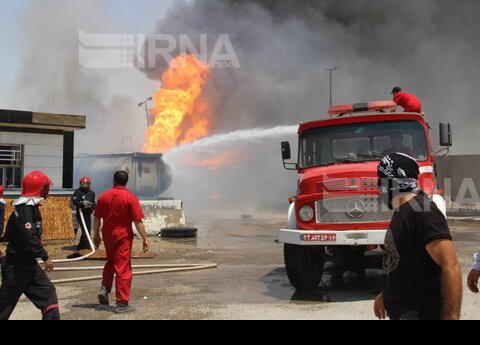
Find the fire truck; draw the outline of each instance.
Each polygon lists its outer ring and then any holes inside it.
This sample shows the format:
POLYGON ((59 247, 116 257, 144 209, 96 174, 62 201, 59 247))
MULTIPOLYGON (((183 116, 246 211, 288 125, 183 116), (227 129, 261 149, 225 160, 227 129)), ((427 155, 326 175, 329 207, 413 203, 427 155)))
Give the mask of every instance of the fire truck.
POLYGON ((369 264, 369 253, 377 252, 381 260, 381 251, 393 214, 381 201, 377 168, 381 159, 388 154, 399 152, 412 156, 420 163, 420 186, 433 200, 446 216, 446 203, 437 187, 435 161, 452 146, 452 125, 445 123, 440 124, 440 145, 444 148, 439 152, 433 153, 430 138, 430 127, 424 114, 396 112, 397 105, 390 100, 330 107, 329 112, 330 118, 301 124, 298 131, 299 139, 298 162, 288 163, 293 158, 290 142, 282 142, 282 155, 285 169, 299 171, 297 196, 290 199, 287 229, 280 230, 279 241, 284 244, 285 265, 290 282, 297 290, 306 291, 317 290, 321 282, 326 263, 331 261, 363 276, 369 264))

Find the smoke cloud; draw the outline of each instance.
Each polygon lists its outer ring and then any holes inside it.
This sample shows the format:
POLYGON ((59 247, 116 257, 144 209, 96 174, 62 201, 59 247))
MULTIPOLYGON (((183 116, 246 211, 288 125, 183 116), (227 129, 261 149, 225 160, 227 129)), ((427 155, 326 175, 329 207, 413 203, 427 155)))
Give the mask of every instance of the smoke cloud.
MULTIPOLYGON (((454 122, 457 133, 455 151, 463 153, 479 153, 470 144, 476 137, 480 124, 477 119, 475 105, 480 67, 478 56, 479 22, 476 17, 480 9, 480 4, 472 0, 463 0, 460 5, 446 0, 405 1, 381 0, 365 2, 350 0, 338 1, 320 0, 316 1, 272 0, 195 0, 190 3, 178 3, 165 19, 158 22, 156 32, 164 34, 180 35, 185 33, 198 42, 200 34, 208 34, 212 46, 219 34, 229 34, 242 66, 239 70, 216 70, 209 92, 217 117, 214 124, 218 133, 259 126, 287 125, 323 116, 328 106, 329 82, 325 68, 336 65, 340 70, 335 74, 334 97, 336 104, 390 98, 389 91, 395 86, 402 86, 405 90, 418 94, 422 100, 435 133, 438 122, 449 121, 454 122)), ((167 66, 160 58, 155 69, 144 70, 150 78, 158 79, 167 66)))
MULTIPOLYGON (((118 152, 124 149, 133 151, 135 143, 141 148, 143 137, 142 131, 136 133, 140 140, 134 141, 130 133, 126 139, 124 134, 133 128, 145 128, 145 115, 138 116, 137 102, 129 97, 116 94, 111 88, 108 73, 102 70, 86 70, 79 64, 79 30, 91 30, 95 33, 109 32, 109 28, 98 24, 105 22, 101 13, 108 13, 109 3, 89 0, 80 2, 50 0, 34 1, 29 2, 22 15, 16 46, 21 61, 13 99, 3 106, 22 110, 87 115, 87 130, 77 132, 76 139, 77 152, 100 153, 118 152)), ((114 19, 109 19, 110 31, 115 25, 114 19)))
MULTIPOLYGON (((212 134, 224 134, 248 129, 287 126, 314 119, 323 118, 328 107, 329 93, 329 78, 325 68, 334 66, 340 69, 334 73, 334 103, 348 103, 372 100, 388 99, 392 87, 399 86, 418 95, 421 99, 433 130, 435 147, 438 122, 448 121, 454 123, 455 139, 454 153, 479 153, 476 144, 480 125, 476 113, 477 86, 480 78, 479 46, 480 26, 477 15, 480 11, 480 3, 472 0, 462 0, 461 4, 445 0, 404 1, 382 0, 363 1, 251 0, 194 0, 189 2, 177 1, 165 18, 159 21, 154 31, 175 36, 187 35, 198 44, 201 34, 208 34, 210 52, 220 34, 229 34, 242 68, 238 69, 215 69, 206 91, 214 116, 212 134)), ((129 150, 122 141, 122 133, 131 129, 144 127, 144 119, 132 112, 139 100, 113 96, 105 80, 94 73, 87 73, 78 66, 78 11, 91 21, 92 32, 108 32, 97 24, 106 20, 98 14, 109 1, 83 1, 77 3, 52 0, 30 2, 23 19, 23 39, 16 43, 23 58, 16 99, 11 101, 12 107, 30 110, 88 114, 88 130, 77 135, 77 146, 82 153, 115 152, 129 150)), ((187 209, 227 209, 238 214, 265 210, 286 211, 288 197, 296 193, 296 174, 282 171, 279 142, 284 139, 295 142, 295 132, 290 134, 282 133, 262 139, 240 136, 237 141, 219 142, 212 146, 196 146, 168 156, 175 168, 174 184, 168 194, 186 201, 187 209), (198 166, 186 166, 183 155, 205 159, 214 157, 223 152, 242 152, 242 159, 235 164, 212 171, 198 166)), ((160 59, 155 69, 142 70, 149 79, 159 82, 168 65, 160 59)), ((132 133, 130 148, 140 150, 144 139, 144 130, 132 133)), ((87 26, 84 18, 82 29, 87 26)))
POLYGON ((295 141, 296 126, 284 126, 267 129, 255 129, 238 131, 222 135, 216 135, 170 151, 165 157, 166 161, 174 167, 174 178, 173 187, 166 193, 184 201, 188 216, 207 216, 236 218, 243 214, 258 216, 269 216, 273 213, 285 213, 288 206, 288 197, 295 195, 296 185, 296 174, 284 170, 281 164, 280 149, 279 141, 285 139, 295 141), (218 159, 223 156, 229 158, 226 164, 202 166, 196 163, 218 159))
MULTIPOLYGON (((476 113, 477 86, 480 78, 479 46, 480 24, 476 17, 480 10, 480 4, 472 0, 461 1, 461 5, 444 0, 404 0, 400 2, 391 0, 356 1, 302 0, 195 0, 189 3, 178 3, 163 20, 158 22, 156 32, 177 36, 185 34, 198 44, 201 34, 208 34, 210 50, 219 34, 228 34, 240 61, 242 69, 215 69, 207 91, 215 118, 213 124, 215 133, 226 133, 247 128, 285 126, 325 117, 329 100, 329 76, 325 69, 334 66, 340 69, 334 73, 334 100, 337 104, 389 99, 391 89, 396 85, 420 96, 432 128, 433 146, 438 147, 438 123, 448 121, 454 123, 455 135, 454 153, 478 153, 478 148, 470 143, 476 143, 480 125, 476 113)), ((239 140, 233 147, 245 149, 252 158, 235 171, 233 167, 220 169, 212 174, 197 173, 188 180, 184 175, 193 168, 182 166, 181 151, 172 160, 176 168, 176 178, 171 193, 198 207, 217 206, 231 212, 253 212, 263 209, 286 210, 286 197, 295 194, 296 175, 282 172, 279 151, 280 139, 296 140, 293 133, 253 143, 248 140, 239 140), (193 198, 188 194, 199 190, 193 198)), ((143 70, 149 78, 158 80, 168 66, 159 58, 154 69, 143 70)), ((232 149, 232 143, 214 146, 218 152, 232 149)), ((200 146, 191 151, 201 156, 203 152, 200 146)))

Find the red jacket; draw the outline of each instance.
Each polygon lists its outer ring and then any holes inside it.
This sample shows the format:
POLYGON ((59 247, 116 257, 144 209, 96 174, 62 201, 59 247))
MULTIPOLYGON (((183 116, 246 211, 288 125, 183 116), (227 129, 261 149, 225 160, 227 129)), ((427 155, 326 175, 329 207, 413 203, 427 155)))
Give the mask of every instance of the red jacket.
POLYGON ((124 187, 117 186, 101 195, 98 201, 95 211, 95 218, 103 218, 103 229, 104 241, 119 240, 117 239, 129 238, 133 239, 133 233, 132 222, 140 221, 145 217, 139 201, 137 197, 131 193, 124 187))
POLYGON ((398 92, 394 97, 394 102, 398 105, 404 108, 405 113, 406 112, 421 113, 423 108, 422 104, 416 96, 405 92, 398 92))

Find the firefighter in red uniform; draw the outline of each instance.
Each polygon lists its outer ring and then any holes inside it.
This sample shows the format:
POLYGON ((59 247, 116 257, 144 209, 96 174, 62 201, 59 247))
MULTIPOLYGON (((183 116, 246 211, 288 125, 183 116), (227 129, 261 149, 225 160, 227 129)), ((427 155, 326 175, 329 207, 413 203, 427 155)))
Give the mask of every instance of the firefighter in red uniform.
POLYGON ((95 246, 98 248, 102 242, 100 235, 100 229, 103 218, 102 234, 107 256, 107 262, 104 269, 102 287, 98 296, 100 305, 109 305, 108 295, 112 290, 115 275, 116 277, 116 307, 115 312, 120 314, 136 311, 129 305, 132 282, 131 256, 134 236, 132 225, 134 223, 143 240, 144 253, 149 251, 149 243, 143 222, 144 215, 137 197, 126 189, 129 177, 126 171, 118 171, 114 176, 114 188, 100 196, 95 212, 94 239, 95 246))
POLYGON ((42 232, 42 219, 39 208, 40 204, 49 194, 51 183, 50 179, 42 172, 36 171, 24 177, 22 184, 22 196, 14 203, 15 211, 10 217, 6 229, 6 239, 9 243, 7 250, 6 261, 2 269, 3 280, 0 290, 0 320, 8 320, 15 308, 23 293, 42 313, 44 320, 60 320, 60 315, 57 294, 54 286, 44 271, 53 272, 54 266, 41 242, 42 232), (40 267, 37 261, 38 258, 43 259, 45 271, 40 267))
POLYGON ((415 95, 406 93, 399 87, 395 87, 392 92, 394 98, 394 102, 399 106, 403 107, 405 112, 422 113, 422 108, 423 108, 422 104, 419 100, 415 95))

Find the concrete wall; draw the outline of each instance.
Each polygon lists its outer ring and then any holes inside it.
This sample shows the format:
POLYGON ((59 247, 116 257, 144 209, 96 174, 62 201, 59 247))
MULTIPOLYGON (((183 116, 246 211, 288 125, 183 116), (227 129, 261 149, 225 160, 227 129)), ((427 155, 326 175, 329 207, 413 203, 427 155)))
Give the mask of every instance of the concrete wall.
POLYGON ((147 233, 150 236, 157 236, 163 228, 177 228, 186 226, 186 222, 185 215, 183 211, 183 201, 162 201, 140 201, 143 211, 145 215, 144 222, 147 233))
POLYGON ((19 133, 0 132, 0 144, 24 145, 24 175, 36 170, 40 170, 50 177, 54 184, 54 188, 62 188, 63 182, 63 155, 64 151, 63 147, 64 139, 63 135, 19 133))
POLYGON ((480 155, 468 155, 456 156, 452 155, 442 159, 437 162, 437 174, 440 187, 445 190, 447 200, 460 204, 476 204, 480 203, 480 155))

